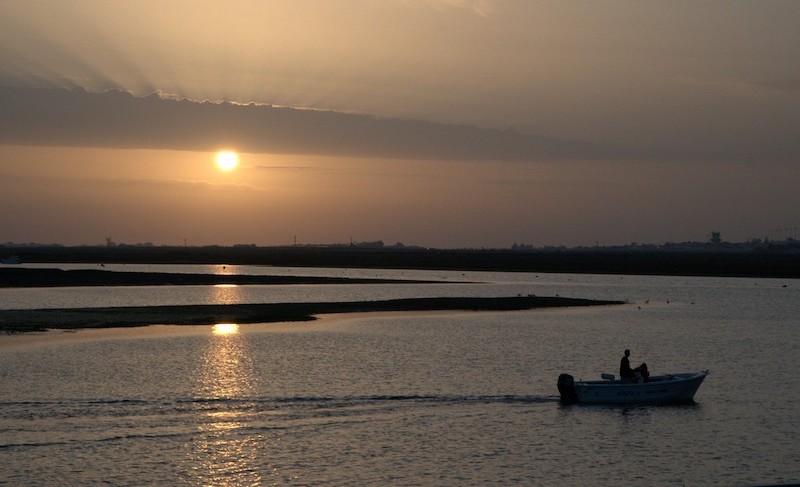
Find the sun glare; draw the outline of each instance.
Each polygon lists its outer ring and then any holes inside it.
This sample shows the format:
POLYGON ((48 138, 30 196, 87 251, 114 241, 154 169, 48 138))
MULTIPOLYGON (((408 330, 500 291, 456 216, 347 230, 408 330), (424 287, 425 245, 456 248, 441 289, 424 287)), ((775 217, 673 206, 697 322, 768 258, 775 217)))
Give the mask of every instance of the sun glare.
POLYGON ((238 324, 224 323, 225 324, 217 324, 213 325, 212 330, 213 335, 228 335, 235 334, 239 332, 239 328, 238 324))
POLYGON ((226 172, 232 171, 238 166, 239 162, 239 157, 237 153, 233 151, 226 150, 217 152, 215 156, 215 163, 219 170, 226 172))

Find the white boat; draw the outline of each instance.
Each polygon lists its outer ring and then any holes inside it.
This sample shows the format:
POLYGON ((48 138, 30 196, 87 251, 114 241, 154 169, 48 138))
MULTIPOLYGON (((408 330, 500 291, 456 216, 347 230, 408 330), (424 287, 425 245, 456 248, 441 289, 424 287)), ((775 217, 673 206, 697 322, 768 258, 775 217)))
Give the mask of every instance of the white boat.
POLYGON ((637 404, 692 403, 695 394, 708 373, 708 369, 704 371, 679 373, 655 376, 650 376, 648 381, 632 382, 624 382, 609 374, 602 374, 604 380, 588 381, 576 381, 570 374, 560 374, 558 381, 558 389, 563 403, 598 404, 637 404))

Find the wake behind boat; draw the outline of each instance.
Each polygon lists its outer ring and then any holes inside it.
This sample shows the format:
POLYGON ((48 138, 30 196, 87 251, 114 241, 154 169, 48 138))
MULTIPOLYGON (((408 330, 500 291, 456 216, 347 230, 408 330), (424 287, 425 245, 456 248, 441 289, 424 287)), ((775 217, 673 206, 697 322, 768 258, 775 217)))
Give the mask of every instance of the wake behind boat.
POLYGON ((602 374, 604 380, 590 381, 576 381, 570 374, 561 374, 558 379, 558 388, 562 403, 601 404, 671 404, 692 403, 695 394, 709 371, 678 373, 649 377, 648 381, 630 382, 615 379, 613 375, 602 374))

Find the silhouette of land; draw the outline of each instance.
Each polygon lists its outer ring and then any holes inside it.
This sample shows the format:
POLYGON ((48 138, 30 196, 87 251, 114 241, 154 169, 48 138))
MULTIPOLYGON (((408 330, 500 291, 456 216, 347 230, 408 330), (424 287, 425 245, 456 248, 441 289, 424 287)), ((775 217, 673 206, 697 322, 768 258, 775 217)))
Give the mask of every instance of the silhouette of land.
POLYGON ((280 285, 303 284, 371 284, 416 283, 424 281, 360 278, 312 277, 296 276, 238 275, 177 273, 149 272, 125 272, 87 269, 74 270, 26 268, 20 267, 0 268, 0 287, 55 287, 78 286, 146 286, 169 285, 219 285, 223 284, 240 285, 280 285))
POLYGON ((549 307, 588 306, 623 304, 619 301, 606 301, 568 298, 527 296, 523 297, 471 298, 452 297, 399 299, 378 301, 346 302, 210 305, 132 307, 63 309, 8 310, 0 312, 0 332, 15 333, 42 331, 49 329, 66 329, 131 327, 157 324, 180 325, 202 325, 220 323, 257 323, 310 321, 320 314, 390 311, 501 311, 520 310, 549 307))
MULTIPOLYGON (((627 274, 777 277, 800 278, 800 253, 791 248, 780 250, 703 249, 699 250, 588 249, 502 250, 449 250, 408 247, 379 248, 352 246, 263 247, 247 246, 221 247, 90 246, 82 247, 43 246, 0 246, 0 260, 27 263, 120 263, 261 265, 265 266, 412 269, 627 274)), ((63 309, 9 310, 0 311, 0 332, 13 333, 57 329, 142 326, 153 324, 195 325, 225 322, 256 323, 312 320, 318 314, 382 311, 488 310, 517 310, 548 307, 610 305, 622 302, 551 297, 520 296, 493 298, 426 298, 355 302, 253 304, 63 309)), ((399 281, 376 279, 353 279, 320 277, 184 274, 87 270, 30 269, 16 266, 0 267, 0 287, 145 285, 296 284, 390 283, 399 281)), ((403 283, 422 282, 403 279, 403 283)))
POLYGON ((242 264, 289 267, 319 267, 497 271, 662 275, 764 277, 800 278, 800 249, 797 245, 775 248, 746 248, 707 245, 696 248, 603 248, 508 250, 455 250, 412 247, 305 246, 267 247, 243 246, 224 247, 96 246, 77 247, 0 246, 0 260, 13 258, 23 263, 149 263, 172 264, 242 264))

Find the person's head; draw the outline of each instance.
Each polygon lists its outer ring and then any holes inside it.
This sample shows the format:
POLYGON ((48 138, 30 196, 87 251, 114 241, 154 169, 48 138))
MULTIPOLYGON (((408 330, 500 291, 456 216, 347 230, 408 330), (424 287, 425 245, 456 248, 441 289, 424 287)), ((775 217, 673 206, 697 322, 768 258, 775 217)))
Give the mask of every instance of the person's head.
POLYGON ((627 348, 624 352, 625 357, 628 357, 630 354, 630 350, 628 349, 627 348))

